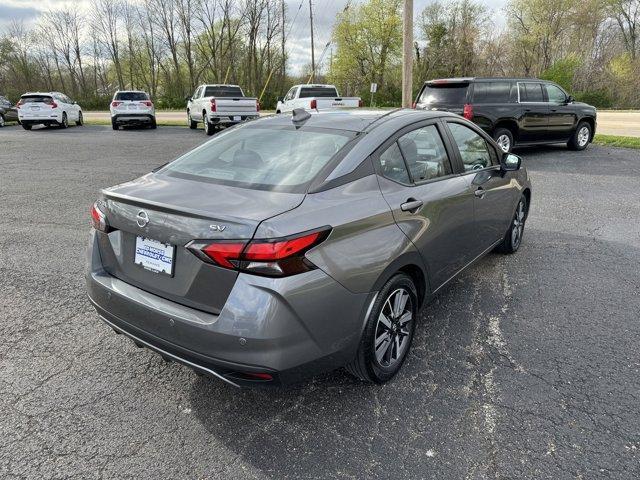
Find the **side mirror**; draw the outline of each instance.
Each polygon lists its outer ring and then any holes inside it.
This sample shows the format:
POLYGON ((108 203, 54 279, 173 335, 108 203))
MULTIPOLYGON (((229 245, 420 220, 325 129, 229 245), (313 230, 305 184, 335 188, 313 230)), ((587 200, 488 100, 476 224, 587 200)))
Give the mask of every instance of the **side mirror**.
POLYGON ((566 103, 569 104, 574 102, 574 98, 570 95, 566 98, 566 103))
POLYGON ((282 97, 278 97, 277 100, 277 102, 284 102, 284 98, 282 97))
POLYGON ((185 102, 188 102, 192 100, 192 97, 188 96, 185 97, 185 102))
POLYGON ((506 172, 507 171, 515 171, 520 169, 522 161, 521 157, 512 153, 505 152, 501 159, 500 166, 502 171, 506 172))

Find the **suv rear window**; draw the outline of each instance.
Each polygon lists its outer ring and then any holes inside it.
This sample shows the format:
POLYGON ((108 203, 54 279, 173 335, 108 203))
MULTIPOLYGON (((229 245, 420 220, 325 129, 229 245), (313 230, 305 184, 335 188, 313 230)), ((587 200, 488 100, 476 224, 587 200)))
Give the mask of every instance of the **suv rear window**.
POLYGON ((512 94, 513 83, 508 81, 501 81, 497 82, 475 82, 473 88, 473 103, 483 104, 496 103, 510 103, 515 102, 515 95, 512 94))
POLYGON ((466 102, 466 96, 469 83, 434 83, 432 84, 426 84, 421 93, 418 103, 462 105, 466 102))
POLYGON ((204 93, 203 97, 211 97, 209 96, 218 97, 243 97, 243 93, 240 87, 224 86, 207 86, 204 93))
POLYGON ((299 98, 320 97, 330 97, 334 98, 338 97, 338 94, 336 88, 324 87, 302 87, 300 91, 299 98))
POLYGON ((115 96, 114 100, 127 101, 138 101, 149 100, 149 95, 144 92, 117 92, 115 96))
POLYGON ((52 103, 53 101, 52 97, 50 96, 34 95, 30 96, 22 96, 20 101, 24 104, 29 103, 52 103))
POLYGON ((289 128, 257 128, 253 126, 245 126, 219 134, 210 141, 183 156, 161 169, 158 173, 194 180, 264 190, 291 192, 302 192, 324 166, 328 164, 341 149, 356 135, 352 132, 305 127, 297 129, 293 126, 289 128))

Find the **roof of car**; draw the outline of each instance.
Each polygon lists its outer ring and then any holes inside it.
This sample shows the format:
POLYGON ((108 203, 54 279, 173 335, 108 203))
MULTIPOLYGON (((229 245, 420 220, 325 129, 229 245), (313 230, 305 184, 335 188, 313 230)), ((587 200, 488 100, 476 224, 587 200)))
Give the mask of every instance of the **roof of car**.
POLYGON ((529 77, 530 78, 524 77, 454 77, 452 78, 445 78, 433 79, 425 81, 424 83, 444 83, 461 83, 479 81, 533 81, 548 82, 550 81, 541 79, 529 77))
MULTIPOLYGON (((311 115, 308 120, 304 121, 304 126, 352 131, 359 132, 368 131, 383 124, 387 121, 401 117, 415 117, 416 121, 432 118, 455 115, 447 112, 406 109, 380 110, 366 109, 339 109, 327 111, 321 111, 317 112, 311 111, 311 115)), ((292 125, 292 114, 278 114, 261 118, 255 122, 263 122, 278 125, 292 125)))

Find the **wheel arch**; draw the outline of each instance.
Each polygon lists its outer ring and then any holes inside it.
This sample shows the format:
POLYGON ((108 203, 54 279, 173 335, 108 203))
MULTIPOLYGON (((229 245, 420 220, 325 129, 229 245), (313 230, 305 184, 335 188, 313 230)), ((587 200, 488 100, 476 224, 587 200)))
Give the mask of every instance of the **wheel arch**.
POLYGON ((577 125, 576 126, 576 130, 578 125, 583 121, 588 123, 590 127, 591 131, 590 133, 590 137, 589 141, 591 142, 593 139, 595 135, 595 118, 594 118, 590 116, 585 116, 579 120, 577 125))
POLYGON ((519 130, 517 121, 514 119, 503 118, 496 121, 493 127, 493 133, 500 128, 504 128, 510 131, 515 142, 519 136, 518 134, 519 130))
POLYGON ((390 263, 379 276, 373 286, 373 291, 379 291, 388 280, 398 273, 403 273, 409 276, 415 284, 418 296, 418 306, 420 309, 428 295, 429 287, 428 273, 426 271, 422 259, 417 251, 412 251, 405 253, 390 263))
POLYGON ((530 208, 531 200, 531 189, 529 188, 525 188, 523 191, 523 195, 525 196, 526 200, 526 212, 527 216, 530 208))

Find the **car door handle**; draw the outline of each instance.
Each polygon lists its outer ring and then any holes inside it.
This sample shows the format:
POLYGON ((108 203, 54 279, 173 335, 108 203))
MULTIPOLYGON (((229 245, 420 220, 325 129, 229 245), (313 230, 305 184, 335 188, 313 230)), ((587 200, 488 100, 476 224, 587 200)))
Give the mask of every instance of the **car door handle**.
POLYGON ((405 203, 401 204, 402 205, 400 207, 402 211, 407 212, 416 213, 416 212, 419 208, 423 206, 423 202, 421 200, 417 200, 413 198, 409 198, 405 203))
POLYGON ((475 197, 482 198, 483 198, 486 192, 482 187, 481 187, 474 191, 474 193, 475 197))

